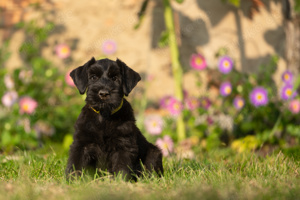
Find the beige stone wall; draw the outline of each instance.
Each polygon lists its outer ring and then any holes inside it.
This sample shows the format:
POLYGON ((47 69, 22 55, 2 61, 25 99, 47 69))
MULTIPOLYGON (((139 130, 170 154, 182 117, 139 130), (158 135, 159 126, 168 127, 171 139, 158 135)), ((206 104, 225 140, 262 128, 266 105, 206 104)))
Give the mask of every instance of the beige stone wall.
MULTIPOLYGON (((40 0, 30 1, 35 2, 40 2, 42 8, 46 10, 52 10, 56 13, 52 16, 58 26, 62 27, 61 31, 49 37, 49 47, 44 49, 43 53, 56 64, 65 68, 73 68, 84 63, 92 56, 99 58, 103 55, 101 51, 102 42, 108 39, 116 40, 118 47, 116 54, 108 57, 112 59, 119 58, 140 73, 154 75, 154 80, 150 82, 148 93, 149 98, 154 98, 173 93, 173 84, 170 65, 170 57, 168 48, 159 48, 155 45, 160 33, 164 29, 163 14, 163 7, 160 0, 151 1, 142 25, 138 30, 132 29, 137 22, 137 14, 143 0, 126 0, 122 1, 116 0, 92 0, 88 1, 78 0, 54 0, 50 2, 40 0), (76 50, 72 51, 73 61, 66 65, 52 53, 56 42, 65 43, 76 40, 76 50)), ((268 6, 260 8, 260 12, 255 14, 252 19, 249 18, 247 5, 238 11, 227 5, 222 4, 220 0, 186 0, 183 4, 173 4, 179 23, 181 36, 181 48, 182 62, 186 71, 184 78, 184 87, 192 94, 206 93, 204 84, 200 90, 195 84, 197 78, 194 71, 189 70, 188 62, 190 54, 198 52, 203 54, 206 58, 210 68, 216 68, 217 62, 215 55, 220 48, 225 47, 229 50, 229 54, 235 61, 237 69, 246 72, 253 72, 260 65, 268 62, 270 56, 276 53, 281 57, 275 79, 279 79, 281 72, 287 67, 284 58, 284 40, 283 18, 280 3, 267 3, 268 6)), ((0 32, 3 38, 8 36, 11 25, 21 19, 27 20, 38 15, 29 7, 28 1, 12 1, 5 13, 11 15, 1 22, 2 28, 0 32), (13 17, 15 13, 19 13, 17 17, 13 17)), ((23 41, 23 33, 18 31, 10 33, 12 37, 10 50, 13 54, 7 64, 11 69, 21 64, 17 48, 23 41)), ((204 71, 200 75, 203 82, 208 75, 204 71)), ((3 0, 7 3, 0 5, 6 9, 9 1, 3 0)))

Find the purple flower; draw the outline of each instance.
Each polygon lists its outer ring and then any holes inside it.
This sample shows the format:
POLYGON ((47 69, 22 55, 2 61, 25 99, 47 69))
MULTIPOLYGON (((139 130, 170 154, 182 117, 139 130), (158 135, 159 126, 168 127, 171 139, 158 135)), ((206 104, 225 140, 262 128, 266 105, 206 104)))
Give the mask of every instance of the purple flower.
POLYGON ((117 45, 115 41, 113 40, 107 40, 103 42, 102 46, 102 50, 105 55, 110 55, 115 53, 117 49, 117 45))
POLYGON ((289 84, 285 85, 281 90, 281 97, 283 100, 287 100, 292 99, 298 94, 295 92, 293 92, 293 86, 289 84))
POLYGON ((232 91, 232 87, 230 82, 225 82, 221 84, 220 89, 220 93, 222 96, 226 96, 230 95, 232 91))
POLYGON ((183 90, 183 97, 185 101, 189 96, 188 92, 189 91, 183 90))
POLYGON ((190 58, 190 66, 195 69, 198 70, 202 70, 206 68, 207 66, 206 60, 205 60, 204 56, 203 56, 200 54, 192 54, 190 58))
POLYGON ((294 114, 298 114, 300 111, 300 101, 297 99, 293 99, 295 100, 290 101, 289 106, 289 110, 294 114))
POLYGON ((168 156, 169 154, 169 153, 173 152, 173 148, 174 144, 173 141, 170 136, 167 135, 162 138, 164 139, 159 138, 158 140, 157 138, 156 145, 162 150, 163 156, 168 156))
POLYGON ((71 53, 70 47, 68 45, 64 44, 60 44, 56 46, 55 49, 56 54, 59 58, 64 59, 69 57, 71 53))
POLYGON ((145 126, 148 133, 149 131, 149 134, 153 135, 157 135, 161 134, 161 133, 163 129, 163 120, 161 116, 159 115, 150 115, 145 118, 145 126))
POLYGON ((206 121, 208 125, 213 125, 214 121, 212 117, 208 116, 207 115, 206 121))
POLYGON ((268 97, 267 90, 265 88, 261 87, 257 87, 255 88, 254 88, 250 94, 250 100, 252 104, 256 107, 262 106, 267 104, 268 102, 268 97))
POLYGON ((243 108, 245 104, 245 100, 241 97, 235 97, 233 102, 234 106, 237 110, 239 110, 243 108))
POLYGON ((200 103, 198 98, 194 97, 189 97, 187 98, 186 99, 186 105, 189 110, 194 110, 199 107, 200 103))
POLYGON ((291 72, 287 70, 283 72, 282 75, 282 80, 286 83, 291 83, 293 80, 293 76, 292 72, 291 72))
POLYGON ((227 74, 232 70, 233 66, 233 62, 231 58, 227 56, 224 56, 219 59, 219 64, 218 64, 220 72, 224 74, 227 74))
POLYGON ((11 107, 17 100, 18 96, 17 92, 13 91, 8 91, 10 92, 7 92, 3 95, 2 100, 3 105, 7 107, 11 107))
POLYGON ((211 102, 209 98, 207 97, 202 97, 200 100, 200 107, 204 108, 205 110, 209 109, 210 105, 211 107, 211 102))

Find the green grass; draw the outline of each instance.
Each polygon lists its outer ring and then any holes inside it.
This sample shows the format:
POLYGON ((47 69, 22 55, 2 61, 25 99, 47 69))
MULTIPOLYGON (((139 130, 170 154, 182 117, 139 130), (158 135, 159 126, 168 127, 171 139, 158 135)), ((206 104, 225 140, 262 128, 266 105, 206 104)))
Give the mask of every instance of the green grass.
POLYGON ((140 179, 135 183, 126 182, 118 178, 113 180, 107 176, 95 179, 86 177, 81 180, 77 180, 70 184, 65 181, 64 174, 64 169, 66 164, 67 156, 65 152, 54 151, 53 149, 36 152, 20 152, 10 156, 0 155, 0 199, 56 199, 140 199, 247 199, 300 199, 300 162, 290 155, 286 157, 282 152, 266 157, 260 157, 255 154, 235 154, 228 150, 221 150, 213 152, 200 154, 195 160, 178 160, 175 158, 164 159, 165 174, 163 178, 149 177, 145 177, 140 179))

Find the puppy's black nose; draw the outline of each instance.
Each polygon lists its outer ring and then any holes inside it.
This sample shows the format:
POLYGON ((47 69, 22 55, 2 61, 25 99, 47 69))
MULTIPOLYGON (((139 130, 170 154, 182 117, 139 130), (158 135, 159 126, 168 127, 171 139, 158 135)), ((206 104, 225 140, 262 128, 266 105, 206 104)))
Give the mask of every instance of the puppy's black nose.
POLYGON ((98 93, 99 97, 102 99, 106 98, 110 93, 108 92, 110 91, 104 90, 100 90, 98 93))

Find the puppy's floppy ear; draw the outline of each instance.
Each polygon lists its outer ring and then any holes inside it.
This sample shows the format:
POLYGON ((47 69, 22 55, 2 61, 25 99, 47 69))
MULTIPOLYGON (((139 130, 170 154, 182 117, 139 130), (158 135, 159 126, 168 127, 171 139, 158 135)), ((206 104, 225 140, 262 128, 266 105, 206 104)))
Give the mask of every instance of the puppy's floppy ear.
POLYGON ((93 56, 89 61, 82 66, 79 67, 73 70, 70 74, 71 78, 73 79, 74 83, 78 89, 80 93, 80 94, 84 94, 87 88, 88 80, 88 75, 87 71, 88 67, 96 62, 95 58, 93 56))
POLYGON ((120 68, 121 70, 123 82, 123 91, 126 96, 128 96, 128 95, 141 79, 140 75, 129 67, 123 62, 121 60, 117 59, 116 62, 120 68))

